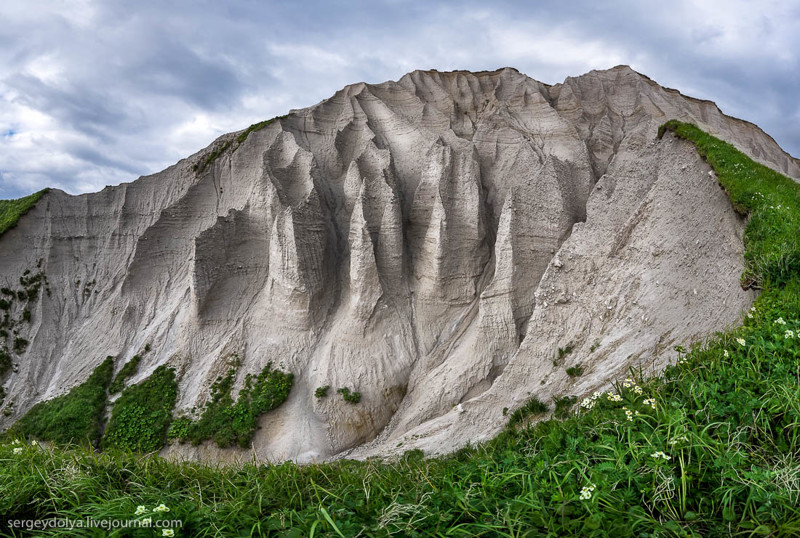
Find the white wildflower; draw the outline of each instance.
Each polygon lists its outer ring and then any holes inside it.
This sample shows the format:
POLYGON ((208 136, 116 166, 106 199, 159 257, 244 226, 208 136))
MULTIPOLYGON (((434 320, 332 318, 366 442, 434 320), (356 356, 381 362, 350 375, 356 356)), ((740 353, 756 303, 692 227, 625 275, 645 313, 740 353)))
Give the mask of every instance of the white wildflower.
POLYGON ((730 357, 729 356, 729 354, 728 350, 724 350, 723 356, 726 358, 730 357))
POLYGON ((785 339, 790 339, 794 338, 795 334, 792 330, 786 330, 784 335, 785 339))
POLYGON ((170 510, 164 503, 161 504, 153 509, 154 512, 169 512, 170 510))
POLYGON ((775 324, 782 325, 786 325, 786 324, 785 320, 781 317, 779 317, 776 321, 775 319, 775 324))
POLYGON ((582 408, 587 409, 591 409, 594 407, 595 403, 594 399, 588 398, 584 398, 580 404, 582 408))
POLYGON ((642 402, 646 405, 650 405, 652 409, 656 409, 656 400, 653 398, 649 398, 647 399, 646 399, 642 402))
POLYGON ((746 342, 744 338, 737 338, 736 340, 739 345, 744 347, 745 345, 746 347, 746 342))
POLYGON ((664 459, 665 461, 669 461, 672 457, 666 454, 662 451, 658 451, 654 453, 650 456, 656 459, 664 459))
POLYGON ((582 500, 587 500, 591 499, 592 495, 596 488, 596 487, 593 483, 589 486, 582 487, 579 497, 582 500))
POLYGON ((145 513, 147 511, 145 506, 141 505, 139 505, 134 513, 136 515, 141 515, 145 513))
POLYGON ((15 454, 20 454, 23 452, 23 448, 19 447, 15 448, 13 450, 14 455, 15 454))

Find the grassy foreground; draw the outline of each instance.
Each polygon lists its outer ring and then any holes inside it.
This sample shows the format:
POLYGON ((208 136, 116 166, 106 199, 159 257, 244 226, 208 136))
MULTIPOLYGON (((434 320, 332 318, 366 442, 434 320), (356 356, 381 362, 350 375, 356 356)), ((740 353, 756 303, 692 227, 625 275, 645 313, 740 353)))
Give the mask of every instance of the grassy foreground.
MULTIPOLYGON (((695 144, 714 169, 737 210, 750 215, 746 231, 746 268, 742 284, 763 289, 753 309, 744 316, 743 325, 680 353, 680 360, 657 379, 622 379, 612 392, 588 396, 568 418, 524 426, 524 419, 489 443, 440 458, 426 458, 412 451, 395 463, 341 461, 322 465, 299 466, 292 464, 218 467, 201 464, 173 464, 156 457, 111 451, 98 454, 82 447, 42 448, 25 439, 0 445, 0 526, 12 519, 52 518, 140 521, 149 517, 154 527, 112 531, 118 536, 171 536, 155 523, 166 519, 180 519, 183 528, 168 527, 176 536, 598 536, 800 536, 800 189, 798 185, 690 125, 671 122, 662 128, 695 144)), ((105 530, 51 529, 36 535, 106 536, 105 530)), ((0 532, 21 535, 5 526, 0 532)), ((526 406, 539 413, 540 405, 526 406)))

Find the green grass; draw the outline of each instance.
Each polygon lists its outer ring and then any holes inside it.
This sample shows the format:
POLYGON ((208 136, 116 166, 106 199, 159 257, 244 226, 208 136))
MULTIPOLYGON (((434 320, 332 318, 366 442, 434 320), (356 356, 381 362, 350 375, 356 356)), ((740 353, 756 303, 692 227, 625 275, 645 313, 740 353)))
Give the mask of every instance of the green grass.
POLYGON ((249 136, 253 132, 258 131, 270 125, 276 121, 288 117, 287 115, 283 115, 264 121, 254 124, 250 126, 237 136, 236 140, 240 144, 244 142, 249 136))
POLYGON ((74 388, 66 394, 37 404, 20 420, 12 428, 10 435, 27 436, 58 443, 79 443, 87 441, 95 445, 99 438, 106 398, 106 390, 110 382, 113 371, 113 359, 107 358, 90 376, 84 383, 74 388))
MULTIPOLYGON (((426 458, 414 450, 394 462, 342 460, 321 465, 259 464, 223 467, 194 463, 174 464, 158 458, 113 451, 98 454, 80 447, 50 448, 6 444, 0 447, 0 512, 7 518, 83 517, 133 519, 138 504, 150 509, 163 502, 172 509, 167 516, 183 520, 182 536, 563 536, 800 536, 800 316, 800 274, 794 269, 800 189, 740 156, 727 144, 706 145, 705 155, 726 191, 761 193, 735 199, 739 210, 751 215, 745 231, 748 283, 764 290, 743 325, 691 346, 660 378, 643 379, 634 373, 611 392, 588 397, 574 412, 571 398, 559 399, 564 420, 549 419, 526 427, 521 418, 492 441, 444 457, 426 458), (743 175, 736 166, 729 175, 721 161, 742 163, 743 175)), ((668 127, 695 144, 709 140, 694 128, 674 124, 668 127)), ((536 413, 547 407, 540 402, 527 404, 536 413)))
POLYGON ((20 218, 33 208, 36 204, 50 189, 47 188, 23 198, 8 200, 0 200, 0 236, 10 229, 14 228, 17 224, 20 218))
POLYGON ((162 365, 157 368, 150 377, 138 384, 126 388, 114 404, 111 417, 102 439, 103 449, 116 448, 144 452, 150 452, 158 450, 164 445, 168 428, 172 420, 172 413, 177 396, 177 385, 174 369, 162 365))
POLYGON ((543 415, 549 411, 548 406, 535 397, 532 397, 522 406, 514 411, 511 415, 507 424, 509 428, 513 428, 522 423, 528 419, 543 415))

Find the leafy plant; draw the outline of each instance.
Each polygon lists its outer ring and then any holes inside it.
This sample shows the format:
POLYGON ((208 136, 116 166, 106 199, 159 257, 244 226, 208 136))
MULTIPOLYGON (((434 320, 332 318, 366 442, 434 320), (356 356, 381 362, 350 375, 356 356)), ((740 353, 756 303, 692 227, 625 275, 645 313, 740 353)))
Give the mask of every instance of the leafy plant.
POLYGON ((584 371, 582 365, 579 363, 575 365, 575 366, 567 368, 565 370, 568 376, 573 377, 578 377, 582 375, 584 371))
POLYGON ((102 440, 103 449, 114 448, 144 452, 156 451, 164 445, 168 428, 172 419, 172 412, 177 396, 177 385, 174 369, 162 365, 155 370, 152 375, 140 383, 126 388, 114 404, 109 422, 102 440))
POLYGON ((559 362, 561 360, 567 355, 573 351, 574 347, 570 344, 571 345, 568 345, 563 348, 558 347, 558 358, 559 362))
POLYGON ((337 389, 337 393, 341 394, 343 399, 350 404, 355 405, 359 403, 361 398, 361 393, 359 392, 351 391, 348 387, 345 387, 337 389))
POLYGON ((315 393, 314 394, 316 398, 323 398, 327 396, 328 391, 330 387, 329 385, 324 385, 326 386, 319 387, 315 389, 315 393))

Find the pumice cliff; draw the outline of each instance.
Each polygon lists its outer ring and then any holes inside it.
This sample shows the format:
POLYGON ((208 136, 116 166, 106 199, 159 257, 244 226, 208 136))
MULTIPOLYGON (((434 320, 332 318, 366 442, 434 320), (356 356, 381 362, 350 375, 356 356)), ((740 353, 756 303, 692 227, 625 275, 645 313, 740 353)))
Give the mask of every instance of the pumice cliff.
POLYGON ((756 295, 740 286, 744 223, 693 146, 668 134, 657 140, 657 127, 671 118, 691 122, 793 179, 800 177, 800 164, 755 125, 723 115, 713 103, 683 96, 622 65, 546 85, 510 68, 481 73, 416 71, 395 82, 350 85, 326 100, 253 129, 225 135, 204 150, 152 176, 78 197, 52 190, 0 240, 0 285, 14 287, 26 269, 45 273, 49 290, 30 303, 31 320, 14 328, 28 347, 12 354, 14 368, 2 380, 6 392, 0 426, 8 427, 39 401, 50 399, 83 382, 106 356, 116 356, 115 371, 148 345, 130 385, 139 383, 161 365, 174 367, 179 381, 175 415, 201 410, 215 381, 237 356, 235 391, 270 362, 295 375, 288 401, 262 416, 250 449, 172 443, 161 451, 168 456, 225 460, 250 459, 313 461, 340 456, 390 455, 414 448, 440 453, 494 436, 505 424, 504 408, 514 410, 533 395, 546 402, 559 395, 585 396, 636 368, 654 372, 676 358, 673 349, 738 322, 756 295), (348 403, 336 391, 344 387, 361 393, 359 403, 348 403), (570 378, 564 369, 581 364, 583 375, 570 378), (327 397, 315 397, 316 388, 330 386, 327 397))

